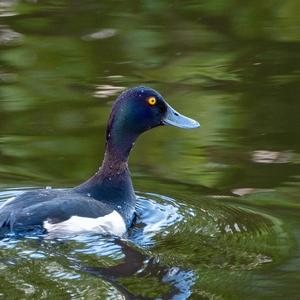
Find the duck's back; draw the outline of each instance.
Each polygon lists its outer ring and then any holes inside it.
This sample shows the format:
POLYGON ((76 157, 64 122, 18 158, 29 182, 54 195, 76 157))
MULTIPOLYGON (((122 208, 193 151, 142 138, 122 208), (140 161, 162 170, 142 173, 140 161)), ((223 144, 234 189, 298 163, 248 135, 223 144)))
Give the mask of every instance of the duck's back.
POLYGON ((99 201, 89 196, 77 192, 73 189, 43 189, 26 192, 15 198, 4 203, 0 208, 0 227, 2 232, 11 231, 27 231, 39 228, 47 230, 50 233, 78 233, 86 231, 102 233, 107 233, 119 235, 123 234, 126 230, 125 222, 120 214, 114 209, 113 205, 99 201))

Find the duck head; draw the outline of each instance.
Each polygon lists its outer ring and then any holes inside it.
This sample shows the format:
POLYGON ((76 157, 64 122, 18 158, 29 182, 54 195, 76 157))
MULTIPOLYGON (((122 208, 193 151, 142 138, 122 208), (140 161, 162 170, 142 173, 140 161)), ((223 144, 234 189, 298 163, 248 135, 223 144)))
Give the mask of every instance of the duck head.
POLYGON ((112 153, 121 160, 126 161, 133 144, 139 135, 150 129, 158 126, 169 125, 184 128, 196 128, 201 125, 196 121, 180 114, 171 107, 158 92, 150 88, 144 87, 137 87, 125 91, 119 96, 114 104, 109 120, 106 135, 106 152, 112 153))

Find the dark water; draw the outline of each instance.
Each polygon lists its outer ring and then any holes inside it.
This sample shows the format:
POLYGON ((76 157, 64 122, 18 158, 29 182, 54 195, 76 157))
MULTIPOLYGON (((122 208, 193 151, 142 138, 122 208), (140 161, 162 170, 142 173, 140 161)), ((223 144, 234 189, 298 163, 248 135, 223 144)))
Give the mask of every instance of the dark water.
POLYGON ((47 0, 0 0, 0 196, 3 201, 29 188, 50 186, 57 187, 74 186, 93 174, 102 160, 105 128, 112 101, 126 87, 144 84, 159 90, 177 110, 200 121, 203 126, 198 130, 188 131, 172 128, 160 128, 141 136, 131 156, 130 165, 134 183, 139 196, 137 225, 121 240, 95 235, 53 240, 41 236, 9 237, 0 241, 0 299, 124 299, 228 299, 300 299, 300 117, 300 2, 296 0, 250 1, 145 1, 47 0))

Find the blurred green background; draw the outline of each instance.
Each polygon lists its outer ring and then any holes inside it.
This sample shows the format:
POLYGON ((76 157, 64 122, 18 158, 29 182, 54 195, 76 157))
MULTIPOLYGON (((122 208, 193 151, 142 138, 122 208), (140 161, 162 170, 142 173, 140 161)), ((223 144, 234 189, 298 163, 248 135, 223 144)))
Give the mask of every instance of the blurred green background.
MULTIPOLYGON (((185 1, 164 1, 28 0, 1 0, 0 5, 0 184, 1 190, 31 186, 75 186, 93 174, 100 164, 103 156, 105 129, 112 102, 123 89, 142 84, 157 89, 176 110, 201 122, 201 129, 188 131, 164 127, 148 132, 139 139, 131 155, 130 166, 136 188, 141 192, 153 192, 171 196, 199 213, 204 209, 212 217, 207 226, 218 223, 221 214, 224 229, 231 222, 236 235, 223 233, 214 240, 216 247, 212 249, 195 228, 205 226, 196 218, 190 220, 170 237, 157 237, 158 249, 152 252, 163 257, 173 255, 173 261, 195 271, 195 283, 191 289, 191 299, 235 299, 298 298, 300 271, 299 251, 300 133, 300 2, 296 0, 239 1, 235 0, 185 1), (238 232, 233 224, 242 224, 247 228, 255 227, 250 239, 248 233, 238 232), (170 254, 165 244, 174 243, 177 253, 170 254), (193 241, 196 245, 186 250, 187 241, 193 241)), ((7 297, 5 284, 1 285, 0 293, 7 297)), ((16 268, 11 274, 17 275, 21 268, 16 268)), ((41 298, 34 293, 26 296, 41 298)), ((14 297, 26 297, 22 292, 14 297)), ((37 290, 44 283, 36 283, 37 290)), ((66 299, 73 297, 66 292, 66 299)), ((104 287, 104 295, 110 294, 104 287)), ((2 280, 8 280, 2 273, 2 280)))

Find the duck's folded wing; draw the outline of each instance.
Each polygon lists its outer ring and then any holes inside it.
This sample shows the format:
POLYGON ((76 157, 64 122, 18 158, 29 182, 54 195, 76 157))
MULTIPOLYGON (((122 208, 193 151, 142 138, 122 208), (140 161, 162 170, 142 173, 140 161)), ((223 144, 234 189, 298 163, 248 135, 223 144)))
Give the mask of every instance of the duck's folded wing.
POLYGON ((38 226, 43 227, 47 230, 52 230, 60 228, 69 228, 73 226, 75 232, 83 229, 88 230, 88 228, 100 228, 101 220, 104 226, 108 227, 110 222, 122 221, 122 217, 109 206, 92 198, 73 192, 65 192, 61 191, 57 192, 53 190, 43 194, 39 191, 29 192, 19 196, 15 200, 8 203, 0 208, 0 228, 5 228, 12 231, 25 231, 30 230, 38 226), (37 194, 42 197, 37 198, 37 194))

